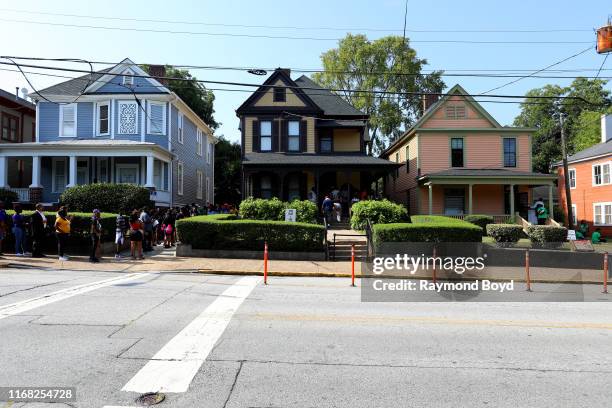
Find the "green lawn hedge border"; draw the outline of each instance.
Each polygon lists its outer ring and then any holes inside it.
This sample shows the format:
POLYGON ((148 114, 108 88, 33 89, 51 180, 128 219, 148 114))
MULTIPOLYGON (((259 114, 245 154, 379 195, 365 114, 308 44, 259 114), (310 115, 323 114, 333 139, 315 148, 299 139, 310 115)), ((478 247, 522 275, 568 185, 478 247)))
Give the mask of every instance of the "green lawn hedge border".
POLYGON ((324 242, 325 228, 321 225, 297 222, 239 219, 235 216, 222 214, 220 215, 191 217, 177 221, 176 227, 181 243, 192 245, 194 249, 257 250, 263 250, 264 240, 268 242, 270 251, 288 251, 301 252, 324 251, 324 242))
POLYGON ((476 225, 457 219, 440 216, 412 216, 412 223, 375 224, 373 227, 373 240, 376 246, 389 242, 482 242, 482 229, 476 225))
POLYGON ((357 230, 361 230, 365 229, 368 218, 374 224, 384 224, 405 222, 409 219, 407 209, 402 205, 386 200, 365 200, 354 203, 351 208, 351 228, 357 230))
POLYGON ((527 234, 533 244, 545 248, 553 248, 561 246, 565 242, 567 241, 567 228, 563 227, 559 227, 552 225, 532 225, 527 228, 527 234))
POLYGON ((486 234, 486 231, 487 225, 492 224, 494 223, 494 219, 492 216, 486 215, 474 214, 472 215, 467 215, 464 217, 464 221, 469 222, 478 226, 482 228, 483 232, 483 234, 486 234))
POLYGON ((152 207, 153 203, 150 199, 150 191, 146 188, 142 186, 127 184, 93 183, 94 184, 79 185, 66 189, 61 195, 60 202, 71 210, 87 212, 94 209, 98 209, 103 212, 116 212, 120 211, 125 214, 129 214, 133 209, 140 209, 144 207, 152 207))
POLYGON ((239 208, 239 214, 244 219, 260 220, 285 221, 285 209, 296 209, 296 222, 313 223, 317 222, 318 207, 315 204, 307 200, 295 200, 291 202, 286 202, 282 201, 277 198, 267 199, 256 198, 249 197, 241 202, 239 208))
POLYGON ((498 244, 506 245, 510 245, 519 241, 519 240, 523 235, 523 230, 521 226, 516 224, 488 224, 487 227, 487 235, 494 239, 498 244))

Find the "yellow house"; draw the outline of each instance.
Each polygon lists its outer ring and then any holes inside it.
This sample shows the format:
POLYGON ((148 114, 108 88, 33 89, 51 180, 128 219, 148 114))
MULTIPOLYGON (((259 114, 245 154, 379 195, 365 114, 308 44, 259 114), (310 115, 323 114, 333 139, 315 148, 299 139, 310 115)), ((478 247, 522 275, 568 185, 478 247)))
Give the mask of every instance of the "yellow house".
POLYGON ((239 118, 242 141, 242 197, 280 198, 286 200, 311 198, 315 195, 320 203, 326 194, 336 189, 340 191, 343 199, 347 201, 356 194, 368 193, 372 181, 385 176, 397 166, 388 160, 373 157, 366 155, 366 145, 369 140, 367 128, 368 116, 355 108, 328 89, 323 89, 304 75, 292 81, 289 70, 278 68, 270 76, 236 111, 239 118))

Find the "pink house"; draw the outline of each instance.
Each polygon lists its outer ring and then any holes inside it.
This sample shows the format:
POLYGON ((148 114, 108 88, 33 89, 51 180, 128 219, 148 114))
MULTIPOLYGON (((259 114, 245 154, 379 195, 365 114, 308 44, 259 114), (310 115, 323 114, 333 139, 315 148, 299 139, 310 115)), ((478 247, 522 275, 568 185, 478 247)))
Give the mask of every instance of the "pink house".
POLYGON ((526 218, 531 202, 541 197, 532 197, 531 188, 544 185, 549 187, 546 205, 552 215, 552 194, 556 177, 552 175, 533 172, 531 158, 531 134, 535 129, 502 126, 459 85, 455 85, 445 96, 429 106, 425 105, 423 116, 409 129, 383 152, 380 156, 403 165, 386 180, 385 193, 392 200, 405 204, 411 214, 438 214, 454 216, 460 218, 466 214, 485 214, 495 216, 497 222, 517 213, 526 218))

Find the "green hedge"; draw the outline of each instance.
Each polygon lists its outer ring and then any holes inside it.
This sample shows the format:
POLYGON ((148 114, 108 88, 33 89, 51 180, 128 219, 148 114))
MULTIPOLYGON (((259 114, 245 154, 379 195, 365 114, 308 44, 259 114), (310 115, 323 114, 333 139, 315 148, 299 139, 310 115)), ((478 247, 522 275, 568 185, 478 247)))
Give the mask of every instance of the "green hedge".
POLYGON ((486 215, 467 215, 464 217, 464 221, 469 222, 478 226, 482 228, 484 234, 486 234, 486 231, 487 225, 492 224, 494 223, 494 219, 492 216, 486 215))
POLYGON ((296 209, 296 217, 298 222, 312 223, 316 223, 318 211, 316 204, 306 200, 295 200, 291 202, 283 202, 277 198, 267 199, 261 199, 247 198, 240 203, 239 210, 240 216, 244 219, 260 220, 281 221, 285 221, 285 209, 296 209))
POLYGON ((550 225, 532 225, 527 228, 527 234, 532 243, 536 244, 536 246, 547 247, 556 247, 560 246, 567 241, 567 228, 550 225))
POLYGON ((374 224, 381 224, 398 223, 408 221, 409 217, 406 208, 400 204, 393 203, 387 200, 365 200, 354 203, 351 208, 351 228, 358 230, 365 229, 368 218, 374 224))
POLYGON ((11 205, 13 203, 18 201, 18 196, 16 192, 4 188, 0 188, 0 202, 4 203, 6 207, 7 206, 11 205))
POLYGON ((323 226, 307 223, 238 219, 234 216, 221 215, 217 216, 199 216, 178 220, 176 226, 181 243, 190 244, 196 249, 217 249, 262 250, 266 240, 271 251, 294 251, 298 252, 317 251, 323 251, 325 230, 323 226))
POLYGON ((373 240, 376 245, 388 242, 482 242, 482 229, 475 225, 460 220, 439 216, 415 216, 412 223, 375 224, 373 227, 373 240))
POLYGON ((79 185, 69 188, 63 192, 60 198, 60 202, 65 205, 72 211, 81 211, 86 212, 98 209, 103 212, 120 212, 125 214, 129 213, 134 209, 139 209, 143 207, 149 207, 153 204, 150 200, 150 191, 145 187, 129 184, 94 183, 96 184, 79 185))
MULTIPOLYGON (((89 237, 91 224, 92 214, 88 213, 71 212, 68 214, 72 216, 71 225, 71 237, 76 240, 89 237)), ((101 222, 103 230, 102 240, 114 240, 115 234, 117 214, 107 213, 101 213, 101 222)), ((56 216, 56 212, 44 212, 46 219, 47 217, 48 233, 51 234, 54 232, 54 225, 56 216)), ((33 211, 23 211, 22 214, 24 217, 26 223, 30 223, 30 217, 33 211)), ((9 224, 11 224, 14 211, 11 210, 6 212, 9 216, 9 224)), ((9 225, 9 231, 11 226, 13 225, 9 225)))
POLYGON ((493 238, 497 243, 504 244, 516 243, 523 235, 523 230, 520 225, 512 224, 488 224, 487 227, 487 235, 493 238))

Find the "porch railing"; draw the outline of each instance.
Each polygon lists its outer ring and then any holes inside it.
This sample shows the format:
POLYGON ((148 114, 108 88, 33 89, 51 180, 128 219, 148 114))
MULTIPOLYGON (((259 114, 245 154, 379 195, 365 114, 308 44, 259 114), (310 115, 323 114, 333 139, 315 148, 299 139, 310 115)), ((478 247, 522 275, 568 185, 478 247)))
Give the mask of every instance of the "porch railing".
POLYGON ((17 194, 19 203, 20 202, 30 202, 30 189, 28 188, 9 188, 9 190, 14 192, 17 194))

